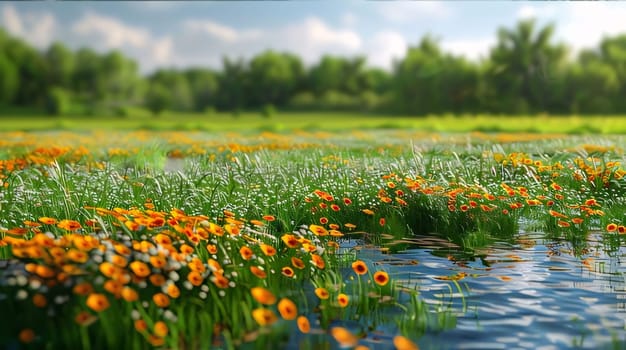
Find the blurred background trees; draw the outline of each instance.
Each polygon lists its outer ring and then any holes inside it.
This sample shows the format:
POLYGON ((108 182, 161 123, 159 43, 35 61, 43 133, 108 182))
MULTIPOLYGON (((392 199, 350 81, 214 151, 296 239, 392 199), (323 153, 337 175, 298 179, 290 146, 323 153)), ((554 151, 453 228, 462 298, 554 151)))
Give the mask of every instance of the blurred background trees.
POLYGON ((194 112, 260 110, 269 117, 275 109, 306 110, 339 110, 411 115, 477 113, 514 114, 626 114, 626 34, 604 38, 597 47, 583 50, 575 57, 565 44, 554 42, 554 25, 540 27, 532 20, 525 20, 510 28, 500 28, 497 33, 497 41, 488 56, 477 62, 445 52, 435 37, 427 36, 414 46, 408 48, 404 56, 394 62, 391 71, 369 67, 364 56, 342 57, 327 55, 311 66, 305 66, 299 57, 289 53, 267 50, 248 60, 224 57, 219 71, 199 66, 182 69, 162 68, 144 76, 140 73, 139 64, 119 51, 100 53, 85 47, 74 51, 57 41, 41 52, 0 28, 0 111, 29 111, 35 113, 45 111, 52 115, 89 115, 128 116, 133 109, 141 108, 158 115, 164 111, 194 112))

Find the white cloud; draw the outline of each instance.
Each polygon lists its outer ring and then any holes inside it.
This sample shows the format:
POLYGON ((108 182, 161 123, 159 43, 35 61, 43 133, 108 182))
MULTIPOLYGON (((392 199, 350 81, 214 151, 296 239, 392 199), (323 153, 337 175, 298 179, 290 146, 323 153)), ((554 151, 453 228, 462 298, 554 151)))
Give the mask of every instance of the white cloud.
POLYGON ((358 19, 356 15, 354 13, 348 12, 349 13, 345 13, 341 18, 341 22, 344 26, 348 27, 352 27, 356 25, 358 21, 358 19))
POLYGON ((173 54, 173 43, 172 38, 168 36, 168 37, 163 38, 155 41, 152 46, 152 52, 155 64, 167 64, 171 61, 173 54))
POLYGON ((89 13, 73 25, 72 29, 75 34, 86 37, 96 37, 108 48, 120 48, 124 46, 128 46, 138 48, 145 48, 149 43, 151 38, 148 31, 144 29, 128 25, 114 18, 103 16, 93 13, 89 13))
POLYGON ((597 47, 603 37, 616 35, 626 32, 626 6, 622 3, 580 2, 578 2, 566 7, 563 22, 557 26, 557 35, 577 50, 584 48, 593 48, 597 47))
POLYGON ((534 18, 537 16, 537 12, 536 7, 529 5, 523 5, 517 12, 516 17, 519 19, 525 19, 534 18))
POLYGON ((35 12, 20 13, 11 5, 5 5, 2 10, 2 23, 11 34, 25 39, 30 43, 39 48, 45 48, 53 41, 56 30, 56 20, 53 14, 41 11, 35 12))
POLYGON ((476 61, 483 58, 486 58, 489 54, 490 48, 496 45, 496 38, 478 38, 476 39, 445 40, 442 40, 441 45, 444 51, 463 56, 469 59, 476 61))
POLYGON ((345 28, 331 26, 319 18, 315 17, 309 17, 302 21, 287 24, 274 28, 263 30, 252 28, 243 29, 230 27, 213 21, 203 21, 191 20, 183 22, 183 33, 173 40, 174 49, 177 63, 181 65, 186 64, 194 64, 219 66, 222 56, 248 59, 267 49, 296 53, 307 64, 316 63, 323 54, 346 55, 358 54, 363 45, 362 39, 356 32, 345 28))
POLYGON ((227 43, 233 43, 244 40, 257 39, 263 35, 263 31, 257 30, 247 30, 239 31, 234 28, 209 20, 188 20, 183 23, 183 27, 190 32, 203 33, 207 34, 227 43))
POLYGON ((385 1, 379 4, 379 8, 377 12, 384 18, 390 21, 403 23, 428 18, 441 19, 449 17, 452 13, 450 8, 444 2, 434 1, 385 1))
POLYGON ((393 60, 403 57, 405 54, 408 46, 406 41, 402 35, 396 32, 390 31, 382 31, 377 33, 369 40, 365 51, 368 59, 368 65, 388 69, 392 69, 393 60))
POLYGON ((23 35, 23 28, 22 21, 14 6, 10 5, 4 5, 2 13, 2 22, 3 24, 9 32, 15 35, 23 35))

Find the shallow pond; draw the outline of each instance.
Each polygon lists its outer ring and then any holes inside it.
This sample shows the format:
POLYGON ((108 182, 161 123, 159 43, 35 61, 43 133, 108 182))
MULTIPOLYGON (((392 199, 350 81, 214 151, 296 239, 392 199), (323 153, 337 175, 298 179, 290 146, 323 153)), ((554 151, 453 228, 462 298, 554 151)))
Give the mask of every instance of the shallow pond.
POLYGON ((600 234, 588 236, 584 246, 573 247, 571 242, 545 239, 543 233, 520 233, 513 243, 497 243, 475 252, 474 257, 459 254, 460 250, 431 237, 416 238, 416 246, 393 256, 420 262, 417 266, 406 265, 395 268, 400 279, 416 281, 413 285, 421 291, 423 296, 435 304, 441 301, 441 296, 449 293, 449 282, 440 280, 445 276, 466 276, 458 281, 463 288, 464 298, 453 297, 458 317, 457 327, 437 334, 426 334, 419 342, 422 349, 510 349, 625 348, 626 292, 623 273, 626 269, 623 248, 608 248, 600 234))
MULTIPOLYGON (((498 242, 469 254, 447 240, 431 236, 419 236, 411 238, 412 246, 397 253, 387 255, 379 249, 357 248, 357 258, 383 264, 403 286, 419 290, 422 297, 431 305, 449 307, 457 316, 457 327, 439 332, 428 332, 417 341, 421 349, 615 349, 626 349, 626 285, 623 273, 626 269, 626 250, 622 248, 610 248, 600 234, 590 234, 585 241, 573 247, 570 241, 547 239, 543 233, 522 232, 510 242, 498 242)), ((391 338, 382 330, 375 334, 370 334, 360 342, 372 349, 393 349, 391 338)), ((329 349, 338 348, 334 340, 321 341, 318 346, 329 349)), ((291 348, 297 342, 290 341, 291 348)))

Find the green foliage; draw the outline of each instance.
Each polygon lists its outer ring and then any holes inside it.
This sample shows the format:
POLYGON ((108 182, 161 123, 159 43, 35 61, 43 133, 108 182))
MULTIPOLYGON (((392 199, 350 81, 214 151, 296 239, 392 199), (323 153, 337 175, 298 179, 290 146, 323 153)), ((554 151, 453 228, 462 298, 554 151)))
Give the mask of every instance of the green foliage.
POLYGON ((584 50, 575 58, 568 57, 568 46, 554 42, 555 27, 551 25, 541 27, 533 20, 524 20, 509 28, 500 28, 497 32, 497 41, 488 56, 476 62, 445 52, 434 37, 426 36, 407 50, 405 56, 396 60, 391 71, 369 67, 364 56, 342 57, 326 55, 310 67, 305 67, 300 58, 292 54, 267 50, 247 60, 224 57, 220 71, 199 67, 184 69, 160 69, 142 78, 138 63, 116 50, 100 54, 88 47, 73 51, 57 41, 41 52, 0 29, 0 103, 8 107, 30 107, 58 114, 59 89, 71 97, 70 113, 113 116, 128 116, 130 107, 144 107, 159 115, 165 109, 181 112, 201 112, 212 106, 221 111, 255 111, 272 104, 277 109, 308 110, 326 110, 393 113, 416 116, 474 113, 509 114, 626 114, 626 34, 606 37, 595 47, 584 50))

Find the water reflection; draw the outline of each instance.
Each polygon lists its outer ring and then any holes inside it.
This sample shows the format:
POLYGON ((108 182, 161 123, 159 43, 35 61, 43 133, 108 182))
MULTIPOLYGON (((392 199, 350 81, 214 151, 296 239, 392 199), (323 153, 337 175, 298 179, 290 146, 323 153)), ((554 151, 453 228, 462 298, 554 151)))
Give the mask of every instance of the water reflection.
POLYGON ((464 298, 450 298, 458 316, 457 328, 437 334, 427 334, 420 341, 421 347, 427 349, 555 349, 582 348, 586 349, 613 348, 621 349, 626 347, 626 295, 624 251, 600 234, 589 234, 581 247, 581 240, 572 241, 547 239, 543 233, 522 232, 511 242, 497 242, 468 254, 459 246, 437 237, 416 237, 408 240, 413 246, 392 256, 403 261, 417 261, 418 265, 396 264, 393 268, 405 287, 419 289, 423 298, 434 304, 441 303, 444 296, 450 294, 452 279, 462 287, 464 298))

